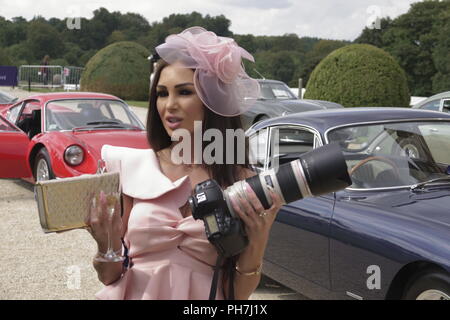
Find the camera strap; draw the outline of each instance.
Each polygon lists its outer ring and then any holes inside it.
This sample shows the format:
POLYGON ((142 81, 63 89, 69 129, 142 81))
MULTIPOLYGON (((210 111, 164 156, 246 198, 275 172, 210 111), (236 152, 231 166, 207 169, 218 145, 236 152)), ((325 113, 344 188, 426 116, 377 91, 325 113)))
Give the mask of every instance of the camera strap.
MULTIPOLYGON (((222 255, 219 255, 216 261, 216 265, 214 268, 214 273, 211 285, 209 300, 215 300, 219 278, 218 278, 220 270, 221 265, 223 264, 224 258, 222 255)), ((228 299, 230 300, 234 300, 234 276, 233 267, 231 264, 229 272, 229 276, 228 283, 229 281, 228 299)))
POLYGON ((223 265, 224 258, 222 255, 218 255, 214 269, 214 273, 211 285, 209 300, 215 300, 217 289, 219 277, 220 270, 222 263, 223 265))

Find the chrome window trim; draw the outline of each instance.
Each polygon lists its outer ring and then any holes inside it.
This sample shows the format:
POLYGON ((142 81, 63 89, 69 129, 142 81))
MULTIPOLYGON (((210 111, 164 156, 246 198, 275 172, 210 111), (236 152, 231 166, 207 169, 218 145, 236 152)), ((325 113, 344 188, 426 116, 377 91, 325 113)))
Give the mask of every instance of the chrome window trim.
POLYGON ((267 157, 268 156, 268 152, 269 138, 270 138, 269 133, 269 127, 265 127, 260 130, 254 132, 248 136, 248 138, 249 142, 251 138, 259 133, 260 131, 265 130, 266 130, 266 134, 265 132, 266 138, 266 142, 264 154, 264 165, 263 169, 260 170, 264 171, 265 170, 267 157))
POLYGON ((283 128, 290 128, 303 130, 311 133, 314 135, 313 142, 313 150, 318 147, 323 146, 323 143, 322 138, 318 130, 310 126, 301 124, 285 123, 278 123, 278 124, 265 128, 269 128, 268 133, 269 131, 269 143, 267 143, 267 147, 268 147, 265 160, 264 169, 265 170, 269 170, 268 165, 270 154, 270 150, 269 146, 271 145, 271 139, 273 130, 283 128), (318 145, 316 147, 315 144, 316 139, 318 141, 318 145))
MULTIPOLYGON (((428 122, 439 121, 450 122, 450 118, 417 118, 415 119, 391 120, 385 120, 365 122, 356 123, 341 125, 329 128, 325 131, 324 136, 326 144, 329 144, 328 133, 333 130, 343 128, 362 125, 366 125, 388 123, 393 123, 416 122, 428 122)), ((379 188, 354 188, 348 187, 344 190, 353 191, 363 192, 372 191, 381 191, 401 189, 410 189, 413 184, 411 185, 399 186, 379 188)))
POLYGON ((23 110, 24 104, 25 106, 25 101, 21 101, 15 105, 12 106, 8 108, 7 112, 5 116, 5 119, 15 125, 19 117, 23 110), (18 115, 14 122, 11 121, 8 117, 12 109, 14 109, 15 108, 19 108, 18 115))
POLYGON ((328 133, 333 130, 343 128, 355 126, 368 125, 374 124, 374 125, 378 124, 391 123, 417 122, 428 122, 439 121, 450 122, 450 118, 417 118, 413 119, 409 119, 389 120, 382 120, 376 121, 362 122, 347 124, 335 126, 330 128, 326 130, 324 134, 325 142, 327 144, 329 144, 328 133))
MULTIPOLYGON (((58 99, 50 100, 46 102, 43 108, 43 116, 41 111, 41 118, 42 118, 44 122, 42 128, 43 128, 42 133, 55 132, 72 132, 72 130, 56 130, 48 131, 46 125, 46 118, 47 104, 59 101, 78 100, 101 100, 106 101, 121 102, 129 112, 132 118, 138 123, 143 126, 142 130, 146 130, 144 124, 139 120, 137 116, 135 116, 130 107, 126 102, 121 99, 117 98, 118 99, 106 98, 61 98, 63 99, 58 99)), ((122 130, 134 130, 132 129, 122 128, 124 129, 122 130)), ((111 128, 106 128, 106 130, 111 130, 111 128)), ((96 130, 100 130, 104 128, 99 128, 101 129, 95 129, 96 130)), ((89 130, 93 130, 94 129, 89 129, 89 130)), ((114 129, 118 129, 120 128, 116 128, 114 129)))
POLYGON ((450 98, 441 98, 439 109, 440 112, 444 112, 443 106, 444 108, 444 102, 446 101, 450 101, 450 98))
MULTIPOLYGON (((8 119, 5 117, 6 120, 13 124, 17 128, 19 132, 23 132, 24 134, 24 131, 20 128, 17 125, 18 120, 22 114, 27 104, 31 102, 35 102, 39 104, 42 103, 37 99, 24 99, 16 105, 13 106, 7 109, 9 114, 10 110, 14 108, 19 106, 21 104, 16 120, 13 122, 12 122, 8 119)), ((42 121, 41 124, 42 126, 42 121)))

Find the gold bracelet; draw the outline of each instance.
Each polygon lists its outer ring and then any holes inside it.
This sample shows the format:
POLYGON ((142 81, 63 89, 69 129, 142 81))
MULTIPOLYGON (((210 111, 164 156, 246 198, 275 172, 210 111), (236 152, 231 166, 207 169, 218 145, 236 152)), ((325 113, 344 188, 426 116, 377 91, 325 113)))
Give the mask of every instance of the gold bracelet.
POLYGON ((261 262, 258 267, 254 271, 250 272, 244 272, 239 268, 238 264, 236 264, 235 269, 240 275, 248 276, 259 275, 261 274, 262 268, 262 262, 261 262))

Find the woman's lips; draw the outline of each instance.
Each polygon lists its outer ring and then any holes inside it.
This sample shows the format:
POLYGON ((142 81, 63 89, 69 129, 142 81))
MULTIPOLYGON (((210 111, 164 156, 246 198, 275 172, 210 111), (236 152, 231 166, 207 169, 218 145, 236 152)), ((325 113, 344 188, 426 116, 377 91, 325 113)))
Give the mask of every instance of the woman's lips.
POLYGON ((181 126, 182 120, 181 118, 173 117, 167 117, 166 120, 167 125, 170 129, 174 130, 181 126))

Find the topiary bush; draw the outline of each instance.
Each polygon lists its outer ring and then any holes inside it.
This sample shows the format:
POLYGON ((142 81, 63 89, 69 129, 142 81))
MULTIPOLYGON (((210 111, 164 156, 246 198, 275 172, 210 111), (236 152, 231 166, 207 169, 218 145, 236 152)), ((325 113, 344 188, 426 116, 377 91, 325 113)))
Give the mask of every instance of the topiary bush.
POLYGON ((141 45, 133 42, 117 42, 98 51, 87 63, 81 78, 81 90, 106 93, 114 95, 125 100, 137 100, 139 101, 148 100, 149 88, 149 60, 148 62, 149 51, 141 45))
POLYGON ((352 44, 335 50, 322 60, 313 71, 306 87, 304 99, 314 99, 331 101, 339 103, 346 107, 362 107, 367 106, 390 107, 409 107, 410 101, 410 95, 405 72, 390 54, 374 46, 365 44, 352 44))

